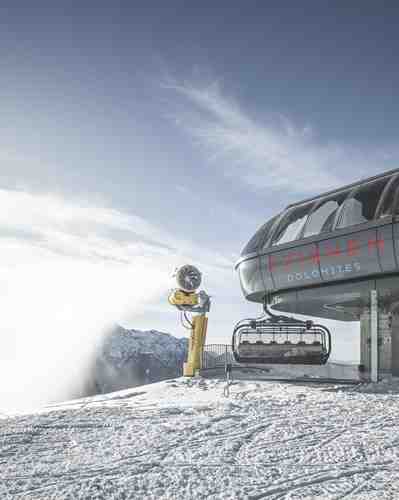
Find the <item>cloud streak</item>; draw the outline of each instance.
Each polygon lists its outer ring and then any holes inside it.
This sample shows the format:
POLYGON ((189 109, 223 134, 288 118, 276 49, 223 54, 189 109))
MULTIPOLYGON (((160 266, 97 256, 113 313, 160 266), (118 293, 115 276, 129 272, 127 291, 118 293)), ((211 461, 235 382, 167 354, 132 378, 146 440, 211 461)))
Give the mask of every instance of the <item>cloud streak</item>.
POLYGON ((7 246, 10 250, 9 256, 13 259, 16 247, 27 248, 32 254, 61 255, 71 258, 83 259, 91 262, 112 261, 116 263, 131 264, 138 257, 145 255, 152 258, 172 258, 185 259, 201 255, 204 261, 220 267, 230 267, 231 261, 222 255, 209 251, 205 248, 199 249, 190 240, 181 238, 177 235, 171 235, 160 227, 135 214, 126 213, 107 207, 102 207, 68 201, 59 196, 47 194, 33 194, 25 191, 7 190, 0 190, 0 235, 3 245, 3 263, 7 256, 7 246))
POLYGON ((386 155, 382 155, 377 151, 361 151, 347 145, 333 144, 322 144, 317 141, 311 128, 307 126, 301 128, 297 127, 286 117, 266 116, 265 122, 256 121, 233 100, 225 95, 217 83, 205 86, 191 83, 178 83, 170 81, 162 86, 178 96, 183 104, 172 116, 176 124, 188 133, 202 146, 214 165, 222 170, 225 175, 242 181, 251 188, 267 188, 277 190, 289 189, 289 192, 314 193, 335 187, 345 182, 382 170, 386 155))

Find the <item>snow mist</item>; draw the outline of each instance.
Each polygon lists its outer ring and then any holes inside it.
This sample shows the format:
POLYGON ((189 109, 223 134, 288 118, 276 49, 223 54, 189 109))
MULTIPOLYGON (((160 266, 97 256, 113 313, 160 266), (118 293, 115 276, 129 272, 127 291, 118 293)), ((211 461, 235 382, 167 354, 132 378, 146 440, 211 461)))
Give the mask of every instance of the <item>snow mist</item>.
POLYGON ((43 404, 67 399, 83 392, 94 353, 102 338, 104 330, 128 311, 130 316, 140 312, 144 304, 152 301, 167 290, 169 277, 167 273, 144 258, 137 258, 135 262, 127 265, 99 262, 93 263, 67 258, 52 258, 46 260, 41 259, 33 264, 21 265, 10 270, 8 274, 0 273, 1 306, 0 367, 0 411, 27 410, 43 404))

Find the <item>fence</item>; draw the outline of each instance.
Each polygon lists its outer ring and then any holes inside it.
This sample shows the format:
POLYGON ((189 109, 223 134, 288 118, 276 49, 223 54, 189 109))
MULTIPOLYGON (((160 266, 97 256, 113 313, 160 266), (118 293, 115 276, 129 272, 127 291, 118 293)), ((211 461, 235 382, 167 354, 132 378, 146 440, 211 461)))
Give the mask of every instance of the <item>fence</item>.
POLYGON ((209 344, 204 346, 202 357, 202 369, 224 368, 227 363, 234 365, 238 364, 234 359, 232 351, 231 345, 221 344, 209 344))

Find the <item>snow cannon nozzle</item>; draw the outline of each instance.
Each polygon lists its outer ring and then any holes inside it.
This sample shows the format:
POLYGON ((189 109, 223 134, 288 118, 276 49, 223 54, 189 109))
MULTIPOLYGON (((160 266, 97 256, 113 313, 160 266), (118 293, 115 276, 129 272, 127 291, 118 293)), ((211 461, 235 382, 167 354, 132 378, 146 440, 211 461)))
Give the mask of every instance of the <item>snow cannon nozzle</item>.
POLYGON ((202 280, 202 274, 197 267, 189 264, 186 264, 177 269, 176 270, 174 276, 176 279, 178 287, 181 291, 188 293, 194 292, 200 287, 202 280))

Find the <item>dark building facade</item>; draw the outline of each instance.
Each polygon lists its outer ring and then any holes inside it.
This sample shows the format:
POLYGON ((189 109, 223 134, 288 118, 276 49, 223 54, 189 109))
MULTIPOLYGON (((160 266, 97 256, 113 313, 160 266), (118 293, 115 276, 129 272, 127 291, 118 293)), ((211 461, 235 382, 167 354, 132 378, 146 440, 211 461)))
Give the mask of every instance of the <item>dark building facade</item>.
POLYGON ((260 228, 245 247, 236 266, 244 296, 250 301, 270 304, 274 309, 324 318, 347 321, 362 320, 362 363, 367 367, 369 363, 367 352, 368 339, 366 319, 370 309, 370 292, 376 289, 378 297, 379 324, 384 325, 379 328, 379 345, 380 369, 399 373, 399 340, 396 335, 399 307, 399 169, 397 169, 335 190, 289 206, 285 210, 268 221, 260 228))

